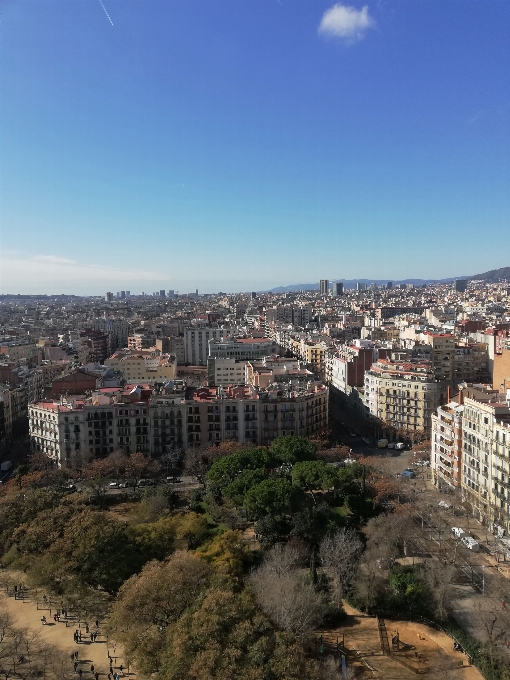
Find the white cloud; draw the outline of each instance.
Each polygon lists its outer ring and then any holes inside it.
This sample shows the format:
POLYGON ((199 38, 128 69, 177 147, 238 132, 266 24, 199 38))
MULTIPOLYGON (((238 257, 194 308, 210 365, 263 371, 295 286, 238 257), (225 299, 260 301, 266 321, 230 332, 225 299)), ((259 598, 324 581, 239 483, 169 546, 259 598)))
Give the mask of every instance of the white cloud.
POLYGON ((364 6, 362 9, 358 10, 354 7, 340 4, 336 4, 325 12, 322 18, 318 29, 319 33, 326 35, 340 38, 348 42, 352 42, 363 39, 367 30, 375 25, 375 21, 369 15, 368 6, 364 6))
POLYGON ((45 292, 49 290, 64 291, 78 287, 102 286, 116 283, 123 288, 131 283, 155 282, 166 281, 169 276, 159 272, 125 268, 98 264, 85 264, 75 260, 53 255, 40 255, 30 256, 26 254, 10 253, 0 258, 0 292, 24 292, 29 291, 34 293, 45 292))

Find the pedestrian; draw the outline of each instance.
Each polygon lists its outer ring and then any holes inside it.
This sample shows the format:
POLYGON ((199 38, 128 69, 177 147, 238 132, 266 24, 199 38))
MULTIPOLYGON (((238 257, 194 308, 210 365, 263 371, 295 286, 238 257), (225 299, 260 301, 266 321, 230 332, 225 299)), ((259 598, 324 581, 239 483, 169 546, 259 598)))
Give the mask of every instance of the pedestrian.
POLYGON ((502 609, 505 610, 506 610, 506 604, 504 600, 502 603, 502 609))
POLYGON ((88 635, 89 631, 89 627, 87 623, 85 625, 85 631, 88 635))
POLYGON ((41 618, 42 625, 46 625, 46 617, 43 615, 41 618))
POLYGON ((91 664, 90 669, 91 673, 94 673, 94 666, 95 665, 91 664))
POLYGON ((123 669, 123 665, 121 664, 119 668, 122 674, 123 669))
POLYGON ((74 662, 74 670, 75 674, 77 672, 77 668, 78 666, 77 662, 74 662))
POLYGON ((94 634, 92 633, 91 632, 90 637, 91 642, 94 642, 94 634))
POLYGON ((80 668, 78 672, 80 679, 81 680, 82 678, 83 672, 84 671, 80 668))
POLYGON ((96 628, 100 627, 99 626, 99 621, 100 620, 96 619, 95 624, 96 628))
POLYGON ((82 634, 80 630, 79 633, 79 642, 82 642, 82 634))

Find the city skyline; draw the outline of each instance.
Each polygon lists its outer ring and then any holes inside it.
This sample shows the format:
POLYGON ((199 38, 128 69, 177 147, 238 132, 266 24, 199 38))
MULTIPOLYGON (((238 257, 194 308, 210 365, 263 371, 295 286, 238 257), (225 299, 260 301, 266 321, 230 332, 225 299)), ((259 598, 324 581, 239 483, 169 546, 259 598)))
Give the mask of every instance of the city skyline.
POLYGON ((503 3, 319 2, 167 3, 105 0, 76 3, 26 1, 6 4, 2 16, 0 293, 100 294, 121 282, 131 291, 173 289, 204 292, 264 290, 333 275, 393 280, 456 277, 506 266, 509 260, 510 200, 509 7, 503 3))

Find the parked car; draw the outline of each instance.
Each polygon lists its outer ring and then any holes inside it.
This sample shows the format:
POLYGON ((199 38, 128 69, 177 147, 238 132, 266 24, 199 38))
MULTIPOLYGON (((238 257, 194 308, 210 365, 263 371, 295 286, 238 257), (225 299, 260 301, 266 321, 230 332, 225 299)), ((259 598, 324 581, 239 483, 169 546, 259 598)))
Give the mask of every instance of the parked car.
POLYGON ((451 506, 446 501, 442 500, 440 502, 439 500, 438 507, 439 507, 446 510, 450 509, 451 506))
POLYGON ((474 552, 479 552, 480 548, 479 544, 475 539, 470 536, 462 536, 461 541, 466 547, 474 552))
POLYGON ((118 488, 118 486, 119 486, 117 481, 111 481, 109 484, 109 488, 118 488))
POLYGON ((406 445, 402 442, 396 442, 395 445, 395 449, 400 450, 404 450, 405 446, 406 445))
POLYGON ((138 482, 138 486, 147 486, 154 485, 154 480, 146 478, 142 479, 141 478, 138 482))
POLYGON ((415 474, 413 470, 408 468, 401 472, 400 475, 401 477, 405 477, 409 479, 410 479, 414 478, 415 474))

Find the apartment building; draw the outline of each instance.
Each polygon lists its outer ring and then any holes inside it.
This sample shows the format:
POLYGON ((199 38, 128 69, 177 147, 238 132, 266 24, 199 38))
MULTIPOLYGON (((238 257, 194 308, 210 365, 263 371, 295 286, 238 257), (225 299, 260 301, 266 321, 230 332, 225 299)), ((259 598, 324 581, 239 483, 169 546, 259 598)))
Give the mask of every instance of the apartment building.
POLYGON ((138 351, 126 349, 118 351, 105 361, 105 365, 116 371, 121 372, 127 382, 167 381, 172 380, 176 377, 177 362, 175 355, 162 354, 154 348, 138 351))
POLYGON ((351 345, 338 345, 327 353, 325 363, 326 382, 337 391, 347 394, 350 387, 364 387, 365 374, 379 358, 387 358, 391 356, 392 348, 379 345, 366 340, 357 340, 351 345))
POLYGON ((505 338, 501 340, 494 354, 493 367, 492 387, 504 393, 510 386, 510 338, 505 338))
POLYGON ((16 427, 26 419, 28 400, 27 391, 24 385, 19 386, 5 385, 0 385, 0 400, 3 404, 5 436, 9 436, 15 432, 16 427))
POLYGON ((431 443, 431 467, 434 483, 437 485, 443 483, 451 487, 460 488, 462 480, 462 416, 464 409, 463 404, 451 401, 443 406, 438 407, 437 412, 433 413, 431 417, 432 424, 431 443))
POLYGON ((146 385, 133 384, 120 388, 103 388, 87 398, 71 397, 31 404, 29 408, 29 428, 32 450, 44 453, 53 460, 58 466, 79 469, 93 458, 102 458, 118 450, 128 453, 141 452, 150 454, 149 425, 149 400, 152 390, 146 385))
POLYGON ((510 423, 507 417, 503 419, 494 422, 494 440, 492 466, 491 510, 492 530, 500 536, 504 530, 505 534, 510 536, 510 423))
POLYGON ((178 366, 185 364, 185 348, 184 337, 171 335, 167 337, 166 336, 156 339, 155 346, 161 353, 171 354, 175 355, 178 366))
POLYGON ((287 383, 272 385, 266 389, 257 389, 251 385, 208 388, 198 388, 190 401, 186 401, 187 434, 188 446, 197 446, 212 442, 217 443, 230 440, 252 444, 267 445, 279 436, 293 435, 310 436, 323 430, 328 424, 328 388, 322 384, 312 381, 303 386, 298 386, 287 383))
POLYGON ((127 348, 133 351, 140 351, 144 349, 148 349, 155 346, 156 338, 155 334, 150 332, 144 333, 135 333, 128 336, 127 341, 127 348))
POLYGON ((400 361, 394 352, 391 359, 379 359, 365 374, 365 402, 370 414, 394 427, 430 433, 431 429, 431 415, 446 398, 446 384, 436 380, 431 363, 426 361, 404 359, 400 361))
POLYGON ((118 347, 126 347, 129 330, 129 324, 126 319, 115 317, 106 317, 102 318, 96 318, 89 322, 87 326, 94 330, 101 331, 109 335, 110 343, 110 352, 115 351, 118 347))
POLYGON ((239 360, 250 360, 262 358, 269 355, 278 354, 279 347, 276 341, 270 338, 258 338, 250 337, 248 338, 236 338, 224 340, 218 339, 213 339, 209 340, 209 353, 208 358, 215 359, 229 358, 239 360))
POLYGON ((455 400, 439 408, 432 418, 432 437, 431 466, 434 483, 439 486, 444 485, 461 489, 463 499, 470 504, 473 516, 480 521, 489 525, 491 530, 499 535, 510 532, 510 409, 506 396, 481 384, 464 384, 459 385, 459 394, 455 400))
POLYGON ((181 381, 174 381, 172 385, 166 385, 154 391, 149 403, 149 418, 151 438, 151 444, 150 451, 152 456, 159 457, 177 451, 185 449, 187 445, 187 438, 185 424, 185 383, 181 381))
POLYGON ((204 327, 196 327, 184 329, 184 349, 185 363, 195 365, 206 366, 209 353, 209 341, 213 339, 220 339, 227 338, 236 334, 237 328, 226 326, 225 327, 206 326, 204 327))
POLYGON ((8 355, 10 361, 17 362, 23 359, 29 359, 36 356, 40 351, 35 342, 31 341, 10 341, 0 345, 0 354, 8 355))
POLYGON ((247 361, 228 357, 222 358, 208 357, 208 382, 209 386, 245 385, 245 372, 247 361))
POLYGON ((432 349, 431 359, 435 375, 438 380, 445 380, 451 383, 454 378, 455 339, 449 334, 424 332, 423 337, 424 343, 430 345, 432 349))
POLYGON ((305 365, 298 359, 281 357, 275 355, 258 360, 254 360, 246 363, 246 384, 265 389, 271 385, 283 382, 291 384, 300 385, 314 381, 313 373, 307 369, 305 365))

